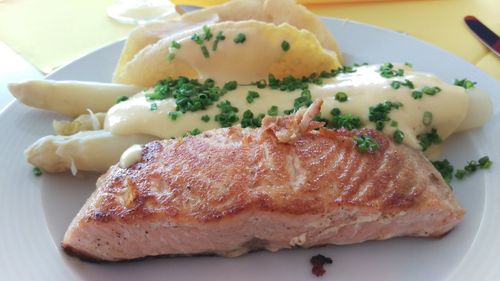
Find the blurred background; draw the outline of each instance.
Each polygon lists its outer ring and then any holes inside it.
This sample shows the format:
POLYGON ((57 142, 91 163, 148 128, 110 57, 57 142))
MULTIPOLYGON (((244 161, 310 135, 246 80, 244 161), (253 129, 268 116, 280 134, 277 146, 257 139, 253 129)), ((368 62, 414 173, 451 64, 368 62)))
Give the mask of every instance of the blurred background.
MULTIPOLYGON (((5 84, 9 81, 41 78, 58 67, 101 47, 126 37, 134 25, 121 23, 108 16, 109 8, 117 4, 117 0, 0 0, 0 108, 10 99, 10 95, 6 93, 5 84)), ((428 42, 448 51, 470 62, 500 81, 500 59, 483 45, 466 26, 463 19, 467 15, 474 15, 496 33, 500 33, 500 0, 424 0, 412 1, 404 0, 382 1, 342 0, 298 0, 318 15, 338 18, 371 24, 408 34, 428 42)), ((178 5, 192 5, 205 7, 226 2, 222 0, 194 0, 188 1, 176 0, 171 3, 178 5)), ((154 0, 168 4, 168 0, 154 0)))

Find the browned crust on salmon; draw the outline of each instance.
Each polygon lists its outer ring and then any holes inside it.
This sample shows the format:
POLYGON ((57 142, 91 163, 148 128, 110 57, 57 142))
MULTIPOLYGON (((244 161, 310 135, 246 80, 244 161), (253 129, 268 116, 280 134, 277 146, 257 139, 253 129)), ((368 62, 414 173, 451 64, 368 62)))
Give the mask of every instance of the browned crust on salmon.
POLYGON ((353 130, 331 130, 322 127, 322 123, 310 121, 321 104, 315 103, 309 110, 290 117, 264 119, 262 129, 244 129, 237 127, 209 131, 199 136, 173 140, 155 141, 144 146, 141 160, 125 170, 116 165, 98 180, 98 188, 72 223, 63 242, 63 247, 73 252, 102 259, 118 260, 138 257, 142 255, 191 254, 209 252, 232 256, 232 251, 243 247, 245 243, 257 237, 268 242, 267 249, 284 248, 304 232, 308 240, 299 246, 309 247, 320 244, 345 244, 397 236, 439 236, 447 232, 461 220, 464 214, 446 183, 422 153, 405 145, 397 145, 382 133, 371 129, 353 130), (201 235, 210 243, 225 245, 216 238, 205 237, 203 233, 218 235, 217 230, 236 233, 252 220, 259 221, 255 227, 269 228, 281 233, 283 237, 267 233, 251 233, 247 239, 239 237, 225 248, 203 247, 183 236, 184 250, 163 244, 166 252, 144 252, 140 249, 132 250, 130 258, 123 252, 116 256, 100 253, 96 255, 90 252, 96 250, 96 236, 114 245, 108 249, 130 244, 119 236, 131 238, 128 227, 136 227, 140 237, 133 238, 144 243, 169 235, 201 235), (361 135, 369 135, 377 140, 380 149, 371 153, 360 153, 352 138, 361 135), (281 224, 273 227, 267 224, 281 224))

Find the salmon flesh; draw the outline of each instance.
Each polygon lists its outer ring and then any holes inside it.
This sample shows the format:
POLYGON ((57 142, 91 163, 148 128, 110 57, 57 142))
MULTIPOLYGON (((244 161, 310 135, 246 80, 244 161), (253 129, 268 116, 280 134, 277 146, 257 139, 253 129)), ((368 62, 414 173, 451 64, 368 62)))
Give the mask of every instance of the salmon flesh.
POLYGON ((102 261, 120 261, 152 256, 214 254, 231 257, 262 249, 273 251, 285 248, 357 243, 369 240, 381 240, 400 236, 439 237, 451 230, 464 217, 464 211, 459 205, 451 190, 439 173, 421 152, 402 144, 397 144, 380 132, 370 129, 352 130, 324 128, 324 124, 313 120, 321 106, 321 101, 317 101, 306 110, 302 110, 292 116, 264 119, 261 128, 254 129, 235 127, 211 130, 197 136, 151 142, 143 146, 141 160, 126 169, 115 165, 97 180, 97 188, 71 223, 61 244, 65 251, 83 258, 102 261), (361 135, 373 137, 380 147, 377 151, 361 153, 353 137, 361 135))

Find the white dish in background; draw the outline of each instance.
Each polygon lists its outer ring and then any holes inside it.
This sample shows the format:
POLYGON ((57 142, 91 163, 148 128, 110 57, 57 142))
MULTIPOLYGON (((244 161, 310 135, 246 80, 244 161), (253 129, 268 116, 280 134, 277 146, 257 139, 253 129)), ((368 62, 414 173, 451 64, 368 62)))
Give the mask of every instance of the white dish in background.
MULTIPOLYGON (((23 150, 40 137, 52 133, 51 122, 58 115, 28 108, 15 101, 0 114, 0 127, 2 131, 0 142, 0 178, 2 182, 0 190, 0 221, 3 229, 0 233, 0 267, 3 281, 42 280, 64 281, 69 280, 221 280, 319 280, 311 274, 310 256, 320 253, 333 259, 333 265, 327 265, 324 280, 369 280, 373 281, 408 280, 497 280, 500 276, 500 185, 500 148, 496 145, 500 132, 500 84, 470 64, 440 49, 406 35, 358 23, 324 18, 325 22, 334 34, 349 63, 411 62, 415 69, 434 73, 447 82, 466 77, 478 83, 478 87, 490 93, 494 106, 494 116, 484 128, 456 135, 447 141, 443 157, 448 159, 457 166, 464 166, 466 161, 488 155, 495 162, 490 170, 479 172, 462 181, 454 181, 453 186, 458 199, 467 212, 464 221, 444 238, 436 240, 403 238, 344 246, 330 246, 321 248, 285 250, 275 253, 259 252, 232 259, 217 257, 193 257, 150 259, 137 262, 110 264, 93 264, 69 257, 62 252, 59 245, 67 226, 94 188, 96 175, 82 173, 77 176, 45 174, 37 178, 32 175, 31 166, 24 161, 23 150)), ((118 42, 83 57, 49 75, 49 79, 99 81, 108 82, 124 42, 118 42)))

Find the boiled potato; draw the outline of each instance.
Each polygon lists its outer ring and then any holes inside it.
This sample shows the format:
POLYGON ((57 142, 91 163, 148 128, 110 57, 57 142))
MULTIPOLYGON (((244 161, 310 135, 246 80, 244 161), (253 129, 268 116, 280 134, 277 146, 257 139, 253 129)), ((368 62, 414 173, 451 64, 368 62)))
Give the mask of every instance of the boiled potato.
POLYGON ((214 24, 209 27, 209 31, 212 35, 211 39, 197 42, 191 38, 197 35, 202 36, 207 30, 200 29, 181 33, 163 39, 156 43, 145 48, 126 64, 121 76, 114 78, 117 83, 140 85, 147 87, 153 86, 156 82, 169 76, 175 77, 184 76, 192 78, 205 79, 210 78, 222 83, 233 80, 243 83, 249 83, 267 78, 269 73, 273 74, 280 79, 290 75, 297 77, 307 76, 313 73, 318 73, 338 68, 341 64, 335 52, 323 48, 314 34, 304 29, 299 29, 286 23, 278 25, 252 20, 233 22, 223 22, 214 24), (225 39, 217 41, 217 34, 222 34, 225 39), (234 42, 238 36, 244 37, 240 43, 234 42), (284 43, 288 44, 287 48, 283 47, 284 43), (176 49, 171 46, 177 44, 176 49))
POLYGON ((163 22, 157 22, 140 26, 133 30, 126 42, 113 76, 113 81, 123 81, 122 76, 127 63, 133 60, 136 55, 144 48, 162 39, 187 30, 198 29, 204 25, 210 25, 217 22, 255 20, 277 24, 287 23, 299 29, 306 29, 315 35, 319 41, 322 47, 335 52, 340 63, 343 63, 342 55, 331 33, 316 15, 303 6, 298 4, 293 0, 237 0, 235 1, 230 1, 225 4, 199 10, 185 14, 178 18, 167 20, 163 22))

